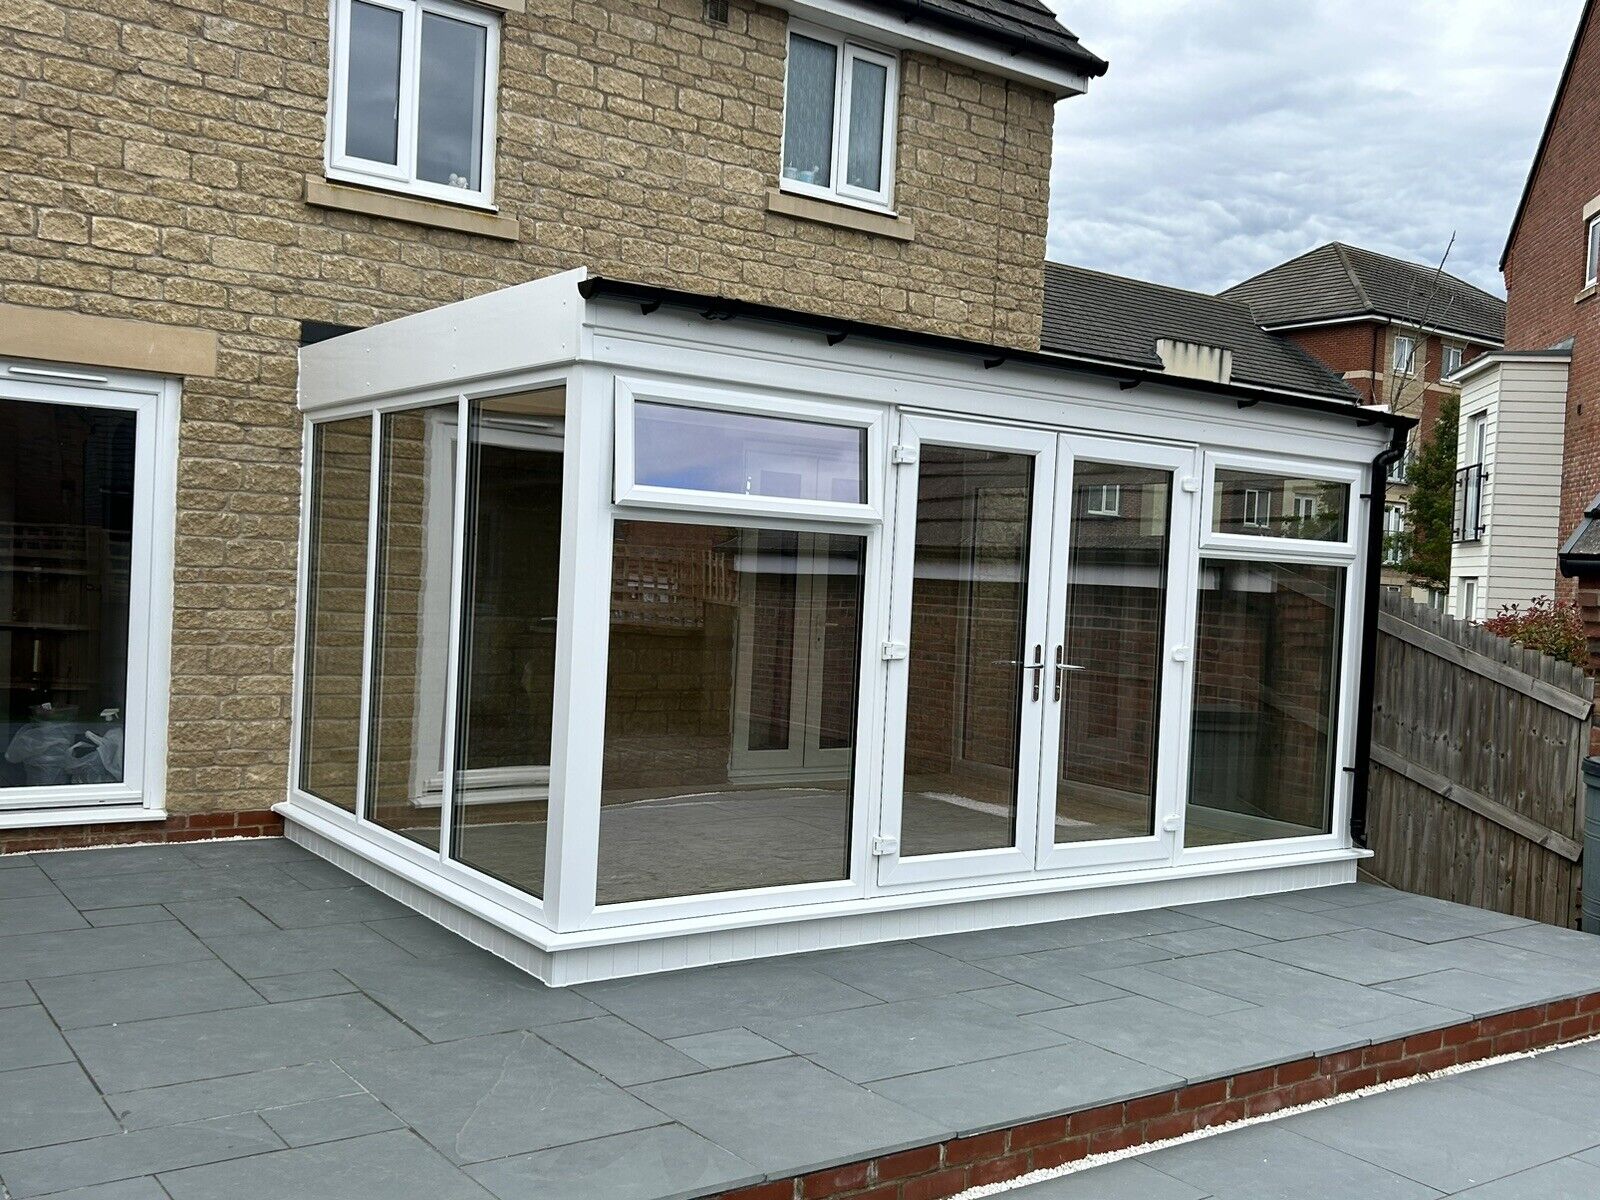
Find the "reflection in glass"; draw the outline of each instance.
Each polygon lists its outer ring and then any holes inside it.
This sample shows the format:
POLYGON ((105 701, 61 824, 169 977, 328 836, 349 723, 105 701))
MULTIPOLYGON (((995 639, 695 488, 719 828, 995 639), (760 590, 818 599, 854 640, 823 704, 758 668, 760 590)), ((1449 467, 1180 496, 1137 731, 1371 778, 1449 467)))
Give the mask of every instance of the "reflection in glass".
POLYGON ((1016 833, 1019 730, 1024 674, 1020 666, 1034 650, 1024 644, 1034 459, 1028 455, 925 444, 920 448, 905 748, 901 857, 1014 845, 1016 833))
POLYGON ((1055 818, 1057 844, 1151 835, 1154 831, 1156 768, 1167 583, 1171 472, 1080 460, 1074 464, 1062 685, 1064 689, 1055 818))
POLYGON ((423 180, 469 190, 480 190, 488 31, 483 26, 428 13, 422 15, 417 147, 417 176, 423 180))
POLYGON ((642 485, 735 494, 862 504, 866 500, 865 431, 859 427, 642 401, 634 406, 635 481, 642 485))
POLYGON ((611 618, 597 895, 601 904, 841 879, 847 877, 864 538, 619 519, 614 530, 611 618))
POLYGON ((372 689, 368 749, 369 772, 366 811, 367 819, 424 844, 437 846, 443 780, 440 747, 445 714, 449 596, 453 530, 453 473, 457 407, 453 404, 386 414, 381 418, 372 689))
POLYGON ((347 88, 345 111, 345 154, 375 162, 397 164, 402 14, 396 10, 354 0, 350 7, 347 88))
POLYGON ((473 401, 470 410, 465 554, 452 856, 537 897, 543 892, 552 728, 565 411, 564 388, 473 401))
POLYGON ((1344 583, 1343 568, 1215 559, 1202 560, 1190 781, 1185 840, 1190 846, 1316 835, 1329 832, 1335 764, 1338 663, 1344 583))
POLYGON ((0 399, 0 670, 6 692, 0 718, 0 789, 118 782, 123 781, 136 416, 127 411, 0 399))
POLYGON ((300 785, 306 791, 348 811, 356 810, 371 464, 372 418, 362 416, 316 424, 312 434, 310 503, 300 785))
POLYGON ((837 59, 837 50, 833 45, 793 33, 789 40, 783 148, 783 178, 824 187, 830 185, 837 59))
POLYGON ((1346 483, 1221 467, 1215 471, 1212 528, 1217 533, 1343 542, 1346 537, 1349 488, 1346 483))
POLYGON ((881 189, 882 163, 888 70, 881 64, 860 58, 852 58, 850 62, 850 94, 846 181, 851 186, 875 192, 881 189))

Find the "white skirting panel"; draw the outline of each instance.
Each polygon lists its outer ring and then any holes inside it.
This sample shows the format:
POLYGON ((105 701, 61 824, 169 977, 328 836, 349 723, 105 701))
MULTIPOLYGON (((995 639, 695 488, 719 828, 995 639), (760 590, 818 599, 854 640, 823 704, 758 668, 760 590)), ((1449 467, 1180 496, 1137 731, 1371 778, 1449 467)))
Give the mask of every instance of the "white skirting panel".
POLYGON ((558 935, 489 900, 466 893, 443 878, 419 882, 418 869, 286 805, 279 805, 288 838, 465 939, 550 984, 559 986, 790 954, 1328 886, 1354 881, 1361 850, 1319 856, 1311 861, 1260 860, 1219 864, 1203 875, 1193 870, 1125 873, 1103 884, 1080 878, 1062 881, 1062 890, 1000 896, 963 896, 958 890, 931 904, 927 898, 881 897, 862 899, 820 914, 794 909, 727 917, 729 927, 674 932, 668 923, 558 935))

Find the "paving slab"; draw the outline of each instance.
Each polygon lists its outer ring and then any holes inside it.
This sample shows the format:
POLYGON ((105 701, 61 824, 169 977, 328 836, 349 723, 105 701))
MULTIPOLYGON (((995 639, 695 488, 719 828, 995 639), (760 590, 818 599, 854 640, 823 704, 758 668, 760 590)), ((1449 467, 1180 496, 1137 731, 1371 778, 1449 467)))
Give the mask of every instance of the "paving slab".
POLYGON ((1123 993, 1144 996, 1181 1009, 1203 1015, 1213 1015, 1256 1007, 1247 1001, 1185 982, 1140 966, 1133 966, 1091 972, 1090 977, 1123 993))
POLYGON ((271 932, 278 928, 247 901, 234 897, 222 897, 206 900, 168 902, 162 906, 199 937, 206 938, 246 933, 271 932))
POLYGON ((789 1056, 791 1051, 742 1027, 671 1039, 666 1043, 709 1069, 715 1069, 764 1061, 789 1056))
POLYGON ((92 1083, 75 1062, 0 1072, 0 1153, 119 1133, 120 1127, 92 1083))
POLYGON ((349 993, 359 990, 349 979, 331 968, 278 976, 261 977, 252 980, 250 985, 268 1001, 273 1002, 321 997, 349 993))
POLYGON ((493 958, 487 952, 425 917, 413 915, 402 917, 376 920, 365 922, 368 928, 405 949, 416 958, 460 957, 493 958))
POLYGON ((468 1166, 466 1172, 501 1200, 669 1200, 683 1200, 761 1182, 763 1173, 716 1145, 676 1124, 609 1136, 539 1152, 468 1166))
MULTIPOLYGON (((34 853, 32 864, 55 880, 104 878, 114 875, 188 870, 195 866, 195 861, 178 845, 157 845, 137 847, 110 847, 79 850, 34 853)), ((215 848, 207 847, 207 856, 213 867, 222 865, 218 853, 222 847, 219 842, 215 848)))
POLYGON ((1012 983, 966 993, 973 998, 1012 1015, 1022 1015, 1062 1007, 1064 1001, 1061 997, 1018 983, 1012 983))
POLYGON ((270 866, 211 869, 198 868, 190 861, 181 867, 153 872, 122 872, 103 876, 95 874, 55 877, 58 886, 73 903, 84 909, 126 906, 155 903, 163 904, 234 897, 269 897, 304 889, 286 875, 270 866))
POLYGON ((15 981, 0 983, 0 1009, 28 1006, 37 1003, 37 998, 31 987, 24 981, 15 981))
POLYGON ((694 1073, 707 1069, 703 1063, 611 1015, 540 1027, 540 1036, 573 1058, 617 1084, 625 1086, 694 1073))
POLYGON ((73 1054, 43 1007, 32 1005, 0 1009, 0 1072, 70 1061, 73 1054))
POLYGON ((31 865, 23 864, 8 870, 0 871, 0 900, 37 896, 61 896, 59 891, 48 875, 31 865))
POLYGON ((1577 1158, 1564 1158, 1519 1172, 1455 1194, 1455 1200, 1589 1200, 1600 1195, 1600 1168, 1588 1164, 1577 1158))
POLYGON ((202 845, 192 844, 179 847, 184 856, 203 868, 219 865, 235 866, 301 864, 323 861, 306 849, 283 837, 254 837, 248 838, 213 840, 202 845))
POLYGON ((126 1129, 138 1129, 174 1125, 361 1093, 360 1085, 331 1062, 314 1063, 243 1073, 224 1077, 118 1093, 108 1096, 107 1103, 126 1129))
POLYGON ((297 1147, 404 1128, 403 1121, 370 1094, 364 1093, 307 1101, 301 1103, 262 1110, 260 1116, 289 1147, 297 1147))
POLYGON ((1217 902, 1180 906, 1176 910, 1198 918, 1275 940, 1286 940, 1344 931, 1352 927, 1336 910, 1325 910, 1321 913, 1309 912, 1276 903, 1271 899, 1244 898, 1217 902))
POLYGON ((1539 924, 1526 924, 1507 930, 1502 930, 1479 935, 1482 941, 1525 949, 1584 964, 1600 970, 1600 938, 1590 934, 1539 924))
MULTIPOLYGON (((1505 979, 1457 969, 1448 969, 1432 973, 1377 985, 1380 990, 1441 1006, 1451 1005, 1477 1019, 1537 1005, 1553 998, 1551 987, 1535 979, 1505 979)), ((1556 992, 1558 996, 1586 994, 1600 987, 1600 981, 1588 986, 1575 985, 1569 993, 1556 992)))
POLYGON ((1162 1173, 1137 1160, 1129 1159, 1026 1186, 1006 1194, 1009 1200, 1211 1200, 1208 1194, 1189 1184, 1162 1173))
POLYGON ((170 1200, 170 1196, 153 1176, 145 1176, 51 1194, 51 1200, 170 1200))
POLYGON ((373 888, 363 885, 338 889, 308 890, 254 899, 252 905, 276 925, 288 929, 396 918, 411 915, 411 910, 373 888))
POLYGON ((0 938, 0 981, 48 978, 162 963, 174 963, 212 958, 211 953, 200 940, 176 923, 165 922, 124 927, 94 928, 0 938))
POLYGON ((945 935, 917 939, 919 944, 947 955, 970 961, 1073 947, 1103 941, 1209 928, 1213 923, 1172 909, 1155 909, 1143 911, 1110 914, 1049 923, 945 935))
POLYGON ((376 965, 414 962, 414 958, 399 946, 360 924, 342 924, 298 929, 275 929, 265 932, 232 934, 205 938, 207 944, 216 955, 246 979, 285 975, 324 969, 353 969, 376 965))
POLYGON ((1525 919, 1417 896, 1406 896, 1400 899, 1350 907, 1340 912, 1340 918, 1353 924, 1392 933, 1420 942, 1439 942, 1511 929, 1531 924, 1525 919))
MULTIPOLYGON (((441 1041, 507 1031, 531 1029, 605 1014, 572 988, 553 988, 501 961, 487 956, 420 961, 406 955, 404 959, 342 965, 340 972, 430 1040, 441 1041)), ((379 936, 363 929, 368 936, 379 936)))
POLYGON ((993 986, 1004 982, 989 971, 918 945, 908 942, 881 946, 867 946, 806 956, 796 961, 881 1000, 890 1001, 923 998, 993 986))
POLYGON ((69 1029, 263 1004, 261 996, 223 963, 214 960, 120 970, 38 980, 33 988, 60 1028, 69 1029))
POLYGON ((82 914, 92 926, 107 927, 175 920, 173 916, 164 906, 151 904, 86 910, 82 914))
POLYGON ((1592 1073, 1570 1065, 1565 1050, 1463 1072, 1452 1077, 1455 1082, 1521 1108, 1528 1114, 1538 1114, 1588 1129, 1600 1146, 1600 1084, 1592 1073))
POLYGON ((56 894, 34 895, 0 900, 0 938, 18 935, 85 928, 90 924, 64 896, 56 894))

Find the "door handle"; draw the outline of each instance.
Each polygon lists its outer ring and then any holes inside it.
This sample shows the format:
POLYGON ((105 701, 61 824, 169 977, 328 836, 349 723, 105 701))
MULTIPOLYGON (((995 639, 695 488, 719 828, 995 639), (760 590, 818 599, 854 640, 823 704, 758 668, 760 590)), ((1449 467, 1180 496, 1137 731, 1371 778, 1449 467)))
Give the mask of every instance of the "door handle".
POLYGON ((1063 694, 1065 673, 1069 671, 1082 671, 1088 668, 1084 666, 1066 663, 1064 659, 1064 645, 1058 644, 1055 649, 1054 661, 1055 667, 1053 699, 1058 702, 1062 699, 1063 694))
POLYGON ((1045 668, 1042 643, 1034 646, 1034 661, 1030 662, 1019 660, 993 660, 991 665, 998 667, 1015 667, 1034 672, 1031 688, 1032 699, 1036 701, 1040 700, 1042 675, 1045 668))

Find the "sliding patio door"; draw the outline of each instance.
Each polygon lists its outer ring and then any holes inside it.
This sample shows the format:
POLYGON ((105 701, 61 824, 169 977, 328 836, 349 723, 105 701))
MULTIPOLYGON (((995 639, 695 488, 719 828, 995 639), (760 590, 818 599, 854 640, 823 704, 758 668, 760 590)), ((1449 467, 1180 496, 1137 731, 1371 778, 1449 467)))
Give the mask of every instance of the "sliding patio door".
POLYGON ((1182 638, 1189 621, 1189 556, 1173 550, 1192 543, 1193 495, 1182 484, 1196 474, 1194 452, 1019 428, 908 415, 901 426, 895 523, 893 629, 885 652, 892 660, 887 722, 884 812, 875 848, 880 885, 974 881, 1041 871, 1168 863, 1176 850, 1179 738, 1162 732, 1182 728, 1182 638))

